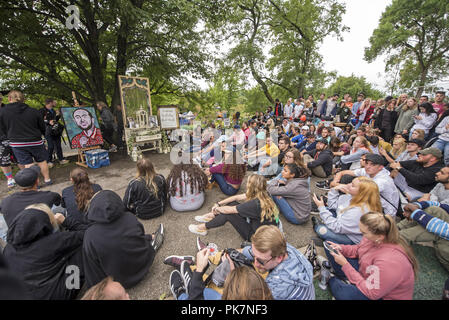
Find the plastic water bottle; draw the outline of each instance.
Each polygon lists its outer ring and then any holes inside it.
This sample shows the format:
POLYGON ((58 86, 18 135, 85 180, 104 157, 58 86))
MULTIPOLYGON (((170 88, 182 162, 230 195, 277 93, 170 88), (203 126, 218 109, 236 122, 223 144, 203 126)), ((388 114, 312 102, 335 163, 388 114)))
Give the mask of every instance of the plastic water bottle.
POLYGON ((330 270, 330 266, 328 261, 323 261, 322 265, 321 266, 320 281, 319 286, 322 290, 326 290, 327 288, 327 284, 331 276, 330 270))

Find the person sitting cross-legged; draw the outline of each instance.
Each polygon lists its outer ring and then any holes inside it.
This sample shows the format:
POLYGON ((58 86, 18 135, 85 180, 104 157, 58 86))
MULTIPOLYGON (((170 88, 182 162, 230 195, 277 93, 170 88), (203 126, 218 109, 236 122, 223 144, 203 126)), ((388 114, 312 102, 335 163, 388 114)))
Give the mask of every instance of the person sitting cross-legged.
POLYGON ((146 235, 144 228, 133 213, 127 211, 121 199, 115 192, 108 190, 103 190, 96 193, 91 200, 87 213, 87 219, 90 224, 85 233, 83 244, 83 260, 85 269, 86 283, 90 288, 108 276, 111 276, 123 285, 126 289, 135 286, 144 278, 153 262, 156 252, 163 243, 164 236, 163 225, 159 226, 158 231, 152 235, 146 235))
POLYGON ((308 177, 308 171, 306 168, 298 166, 294 163, 290 163, 285 165, 282 172, 282 178, 286 180, 274 180, 274 183, 267 185, 267 190, 282 213, 289 222, 297 225, 306 223, 309 219, 311 208, 308 177))

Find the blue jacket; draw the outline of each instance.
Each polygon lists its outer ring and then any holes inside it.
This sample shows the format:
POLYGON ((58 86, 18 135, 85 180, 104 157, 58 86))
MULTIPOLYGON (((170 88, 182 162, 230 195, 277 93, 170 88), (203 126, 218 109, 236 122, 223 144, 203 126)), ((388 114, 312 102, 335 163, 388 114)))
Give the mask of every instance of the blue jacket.
MULTIPOLYGON (((315 300, 315 289, 313 283, 313 268, 309 261, 299 251, 289 244, 287 244, 287 248, 288 258, 279 264, 277 267, 270 271, 265 281, 269 287, 275 300, 315 300)), ((251 247, 252 246, 248 246, 243 249, 243 254, 248 258, 254 260, 251 247)))
POLYGON ((300 151, 304 150, 304 149, 308 152, 314 150, 316 147, 317 142, 316 141, 307 146, 308 141, 306 140, 308 139, 304 139, 301 143, 297 144, 296 147, 300 151))

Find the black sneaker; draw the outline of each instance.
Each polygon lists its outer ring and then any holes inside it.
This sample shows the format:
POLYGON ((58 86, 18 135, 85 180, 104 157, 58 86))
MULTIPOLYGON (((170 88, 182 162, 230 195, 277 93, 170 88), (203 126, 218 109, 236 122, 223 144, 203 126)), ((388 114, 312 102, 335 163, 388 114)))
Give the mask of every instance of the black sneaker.
POLYGON ((327 180, 325 181, 320 182, 322 183, 318 182, 317 181, 316 188, 321 190, 328 191, 330 190, 330 184, 327 180))
POLYGON ((44 183, 44 187, 48 186, 53 185, 53 184, 52 180, 48 180, 50 181, 45 181, 44 183))
POLYGON ((311 219, 313 226, 313 228, 317 227, 315 226, 319 224, 319 221, 317 217, 312 217, 311 219))
POLYGON ((207 244, 202 241, 201 241, 200 237, 197 237, 196 240, 197 247, 198 251, 200 251, 207 247, 207 244))
POLYGON ((186 290, 184 286, 184 282, 181 273, 177 270, 175 270, 170 274, 169 284, 172 294, 177 301, 179 297, 182 293, 186 293, 186 290))
POLYGON ((154 233, 154 237, 151 243, 151 244, 156 252, 158 251, 158 250, 161 246, 164 240, 164 229, 163 224, 160 224, 158 230, 154 233))
POLYGON ((194 262, 194 257, 192 256, 179 256, 173 255, 165 258, 163 263, 167 265, 169 265, 176 268, 178 270, 180 270, 180 267, 183 261, 187 261, 191 266, 194 262))
POLYGON ((189 294, 189 286, 192 279, 193 273, 190 267, 190 265, 187 261, 183 261, 181 264, 180 272, 184 285, 187 295, 189 294))

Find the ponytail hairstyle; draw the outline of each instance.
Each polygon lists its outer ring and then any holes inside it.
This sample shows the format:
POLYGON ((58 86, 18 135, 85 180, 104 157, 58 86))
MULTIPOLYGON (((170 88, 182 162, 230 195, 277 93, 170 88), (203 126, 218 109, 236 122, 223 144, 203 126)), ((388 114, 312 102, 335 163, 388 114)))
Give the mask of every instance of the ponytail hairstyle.
POLYGON ((384 243, 395 244, 401 246, 408 258, 413 268, 414 274, 416 279, 418 275, 419 267, 418 262, 414 254, 413 250, 406 241, 400 234, 395 221, 390 215, 383 214, 378 212, 369 212, 361 216, 360 223, 367 227, 370 232, 376 235, 385 235, 384 243))
POLYGON ((158 187, 155 181, 156 172, 152 163, 148 158, 144 157, 137 162, 137 170, 136 179, 140 179, 144 181, 147 187, 150 191, 154 193, 155 197, 158 198, 158 191, 159 193, 158 187))
POLYGON ((292 163, 290 163, 285 165, 285 166, 290 172, 290 173, 294 174, 294 178, 303 178, 308 176, 308 170, 301 166, 296 165, 298 164, 292 163))
POLYGON ((78 208, 80 212, 86 212, 88 203, 93 196, 94 195, 94 191, 92 187, 92 184, 89 179, 87 171, 83 168, 77 167, 70 172, 70 177, 73 182, 74 186, 75 200, 78 208))

